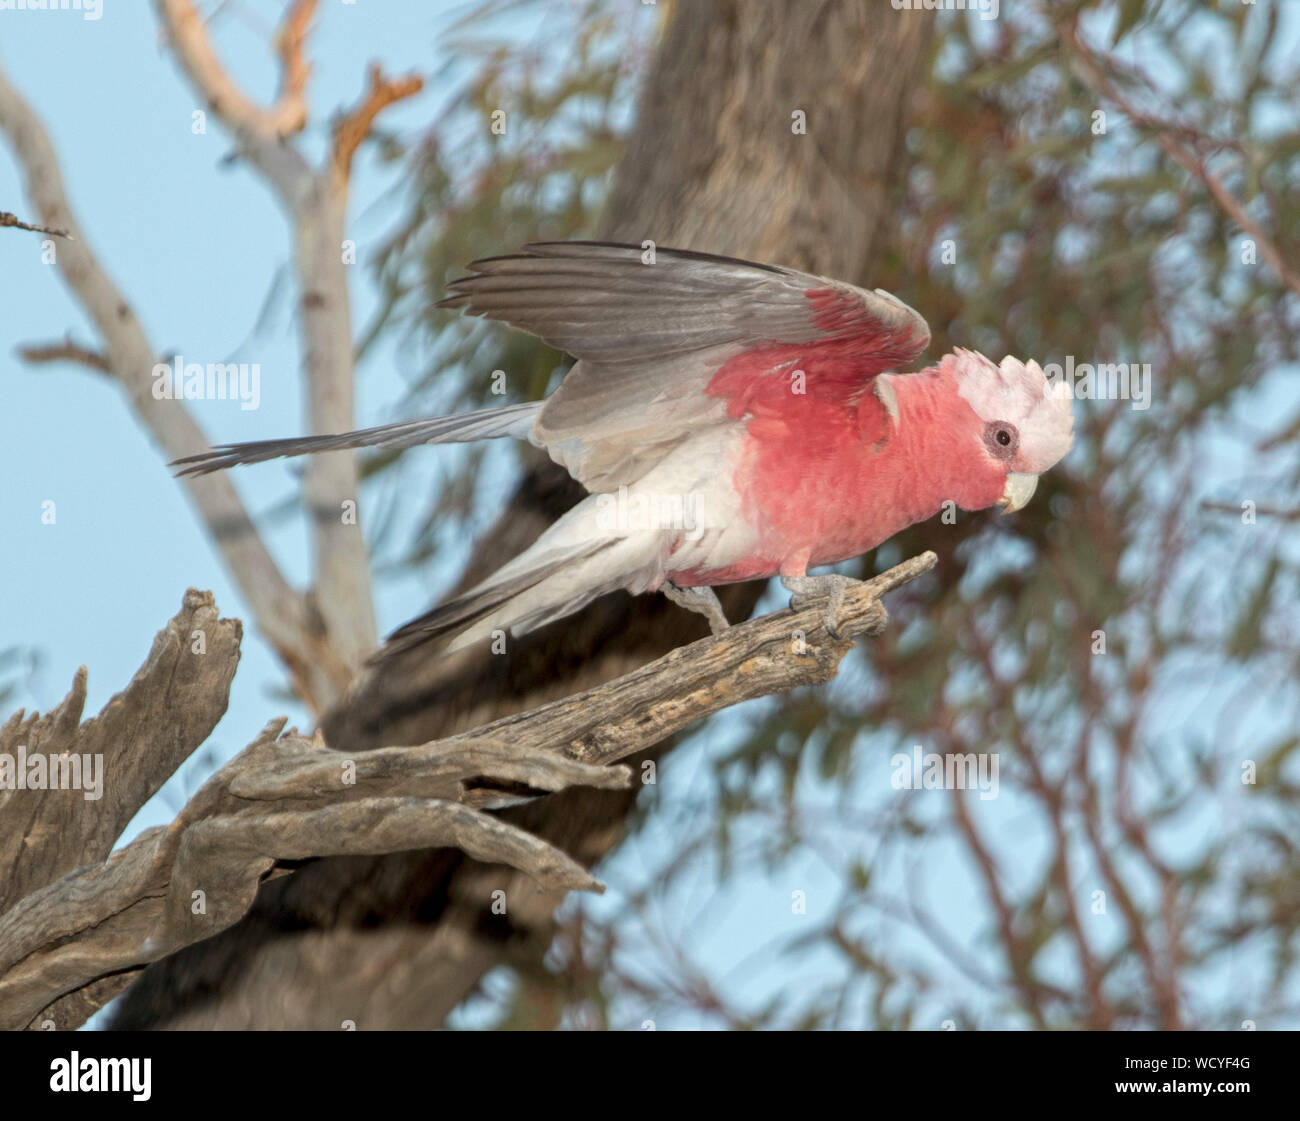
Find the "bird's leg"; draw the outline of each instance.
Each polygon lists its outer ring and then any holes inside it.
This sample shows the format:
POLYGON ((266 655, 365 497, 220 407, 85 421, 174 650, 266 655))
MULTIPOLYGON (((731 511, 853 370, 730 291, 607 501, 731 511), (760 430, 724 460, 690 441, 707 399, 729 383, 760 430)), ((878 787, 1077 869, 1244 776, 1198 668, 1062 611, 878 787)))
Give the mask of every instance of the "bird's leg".
POLYGON ((674 603, 693 612, 704 615, 708 621, 712 634, 719 635, 730 627, 722 607, 712 587, 706 586, 680 587, 666 580, 659 589, 674 603))
POLYGON ((810 602, 824 597, 828 600, 824 618, 824 625, 833 638, 841 638, 838 627, 839 616, 847 589, 862 583, 857 579, 837 574, 817 576, 781 574, 780 579, 784 588, 793 593, 790 601, 792 609, 799 610, 810 602))

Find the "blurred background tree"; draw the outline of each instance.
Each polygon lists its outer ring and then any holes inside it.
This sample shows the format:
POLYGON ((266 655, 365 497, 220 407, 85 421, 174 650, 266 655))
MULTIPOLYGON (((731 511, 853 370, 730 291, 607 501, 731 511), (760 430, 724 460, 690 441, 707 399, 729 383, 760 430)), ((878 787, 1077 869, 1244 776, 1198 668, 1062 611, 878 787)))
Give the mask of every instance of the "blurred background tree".
MULTIPOLYGON (((1279 3, 1205 5, 1187 0, 1002 4, 998 19, 852 3, 661 3, 652 36, 613 3, 478 2, 455 29, 457 95, 409 159, 402 218, 375 266, 388 303, 362 344, 395 332, 428 353, 427 375, 411 387, 410 415, 494 403, 492 371, 505 370, 510 399, 538 398, 554 386, 563 357, 522 335, 431 310, 449 278, 471 260, 533 240, 600 235, 774 260, 894 292, 930 319, 935 356, 954 345, 1051 362, 1149 364, 1150 401, 1079 400, 1075 449, 1016 518, 969 515, 919 526, 844 570, 863 575, 927 547, 941 557, 936 573, 894 597, 890 630, 857 649, 834 686, 741 707, 682 741, 636 800, 584 791, 528 806, 517 818, 602 866, 613 893, 601 899, 524 898, 507 920, 490 916, 487 892, 502 876, 451 853, 322 863, 266 886, 252 915, 231 932, 151 968, 121 1003, 120 1025, 273 1024, 287 986, 313 986, 322 1022, 365 999, 346 967, 381 936, 402 981, 366 1009, 372 1024, 604 1027, 1215 1028, 1300 1026, 1295 958, 1300 907, 1295 750, 1300 741, 1300 392, 1295 388, 1300 285, 1286 269, 1300 243, 1300 13, 1279 3), (936 754, 996 753, 999 792, 895 789, 891 759, 917 746, 936 754), (511 30, 544 13, 537 35, 511 30), (505 133, 487 126, 505 108, 505 133)), ((700 624, 662 603, 616 597, 517 646, 506 666, 421 659, 362 687, 323 722, 333 743, 417 742, 602 681, 700 633, 700 624)), ((576 495, 528 450, 493 448, 455 459, 413 534, 389 525, 391 566, 491 568, 576 495), (466 554, 463 527, 497 504, 514 456, 523 475, 509 512, 466 554)), ((391 511, 410 501, 406 456, 371 463, 370 500, 391 511)), ((730 593, 731 615, 780 605, 777 593, 750 586, 730 593)))

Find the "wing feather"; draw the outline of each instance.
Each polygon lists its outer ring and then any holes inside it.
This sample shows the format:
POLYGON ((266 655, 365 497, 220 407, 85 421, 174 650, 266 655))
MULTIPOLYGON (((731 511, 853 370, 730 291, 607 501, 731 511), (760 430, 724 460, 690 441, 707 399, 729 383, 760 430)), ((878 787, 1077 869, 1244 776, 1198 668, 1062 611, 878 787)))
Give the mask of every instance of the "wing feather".
POLYGON ((930 333, 923 316, 887 292, 867 290, 783 267, 683 250, 657 249, 648 265, 639 246, 598 242, 553 242, 528 245, 519 253, 473 261, 470 275, 454 281, 441 304, 526 330, 579 359, 540 413, 535 434, 592 491, 632 481, 671 446, 700 428, 741 416, 758 383, 797 362, 826 373, 822 391, 850 401, 874 375, 910 364, 929 345, 930 333))

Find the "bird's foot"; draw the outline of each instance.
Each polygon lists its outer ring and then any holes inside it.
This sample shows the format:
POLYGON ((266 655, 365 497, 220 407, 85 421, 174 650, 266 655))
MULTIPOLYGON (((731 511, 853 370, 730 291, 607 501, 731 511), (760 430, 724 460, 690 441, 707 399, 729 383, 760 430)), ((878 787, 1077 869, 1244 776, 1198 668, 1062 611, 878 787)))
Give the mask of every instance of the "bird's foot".
POLYGON ((790 604, 792 609, 799 610, 816 600, 828 599, 823 621, 828 633, 837 640, 842 637, 839 628, 839 619, 847 590, 860 584, 860 580, 837 574, 820 576, 792 576, 782 575, 780 579, 783 587, 792 593, 790 604))
POLYGON ((720 635, 729 628, 730 624, 712 587, 702 586, 680 587, 670 582, 665 582, 660 588, 664 595, 677 605, 706 617, 713 635, 720 635))

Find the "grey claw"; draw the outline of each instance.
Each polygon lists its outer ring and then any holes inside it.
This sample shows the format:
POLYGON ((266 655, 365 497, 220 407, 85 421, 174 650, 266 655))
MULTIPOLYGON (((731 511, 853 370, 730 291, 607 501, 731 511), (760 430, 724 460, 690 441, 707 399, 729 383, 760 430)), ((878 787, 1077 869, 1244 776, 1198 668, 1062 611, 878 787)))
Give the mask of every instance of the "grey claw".
POLYGON ((704 615, 708 622, 711 633, 715 636, 725 633, 730 626, 716 594, 710 586, 681 588, 669 582, 665 582, 660 589, 669 600, 691 611, 704 615))
POLYGON ((790 604, 792 610, 799 610, 818 600, 827 600, 823 623, 828 633, 833 639, 840 640, 844 637, 839 628, 838 621, 847 589, 861 582, 841 575, 811 577, 805 576, 781 576, 781 583, 792 592, 790 604))

